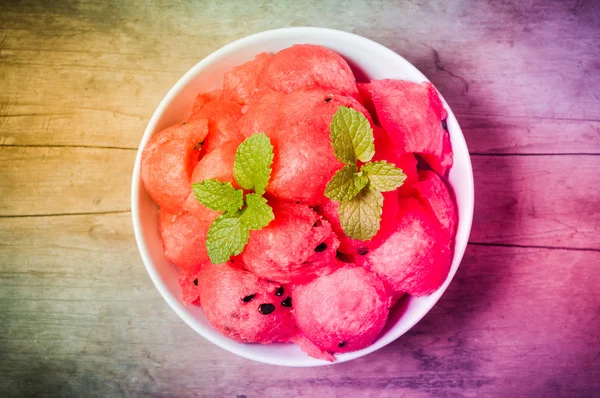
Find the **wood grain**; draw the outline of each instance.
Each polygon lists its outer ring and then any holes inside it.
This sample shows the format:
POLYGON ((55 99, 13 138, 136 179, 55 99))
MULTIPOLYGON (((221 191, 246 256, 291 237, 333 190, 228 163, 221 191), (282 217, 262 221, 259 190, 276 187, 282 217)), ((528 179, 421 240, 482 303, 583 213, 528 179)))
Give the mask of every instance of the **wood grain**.
POLYGON ((98 2, 89 0, 47 2, 7 0, 0 4, 0 323, 0 396, 5 396, 316 397, 591 397, 600 395, 600 238, 600 179, 600 4, 592 0, 541 1, 533 0, 435 2, 380 0, 282 2, 172 2, 167 0, 98 2), (407 335, 372 355, 347 363, 319 369, 278 368, 244 360, 215 347, 192 331, 168 308, 147 276, 133 240, 129 211, 129 186, 135 152, 148 119, 169 88, 194 64, 224 44, 256 32, 286 26, 322 26, 350 31, 378 41, 407 58, 434 82, 457 115, 471 151, 476 185, 476 208, 470 245, 455 280, 436 307, 407 335))

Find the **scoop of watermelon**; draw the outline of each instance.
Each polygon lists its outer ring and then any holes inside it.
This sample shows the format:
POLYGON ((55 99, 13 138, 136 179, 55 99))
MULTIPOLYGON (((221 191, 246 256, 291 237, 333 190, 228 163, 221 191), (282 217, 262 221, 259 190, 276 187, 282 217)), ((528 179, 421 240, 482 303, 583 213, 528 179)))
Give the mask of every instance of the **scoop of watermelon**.
POLYGON ((324 47, 314 45, 302 44, 284 49, 275 54, 267 63, 262 70, 258 79, 258 87, 269 87, 274 90, 287 93, 308 87, 317 86, 359 98, 354 75, 346 61, 336 52, 324 47))
POLYGON ((214 328, 226 336, 237 341, 245 343, 258 343, 289 342, 292 336, 296 334, 296 326, 289 307, 282 305, 282 297, 276 294, 279 284, 272 283, 258 278, 250 272, 224 264, 214 265, 210 263, 202 267, 198 276, 199 288, 202 307, 207 318, 214 328))
POLYGON ((183 205, 189 195, 191 174, 198 161, 200 144, 205 138, 208 133, 207 120, 197 120, 193 122, 173 125, 153 135, 144 148, 142 153, 140 174, 146 190, 159 206, 169 212, 177 214, 181 213, 183 205))
POLYGON ((441 229, 438 221, 430 210, 414 198, 400 200, 399 207, 398 222, 394 231, 379 247, 368 253, 365 257, 364 266, 377 274, 384 282, 390 295, 396 295, 406 292, 414 296, 421 296, 429 294, 438 289, 447 277, 452 257, 451 243, 447 233, 441 229))
POLYGON ((419 200, 433 212, 440 223, 441 227, 448 235, 452 240, 455 234, 457 223, 457 214, 455 204, 453 200, 451 191, 447 185, 434 171, 422 170, 419 173, 420 181, 414 185, 419 200))
POLYGON ((269 201, 273 208, 275 219, 267 226, 261 230, 251 231, 249 241, 241 256, 248 270, 260 277, 281 283, 304 282, 330 271, 339 243, 328 222, 307 206, 269 201))
POLYGON ((411 152, 421 154, 434 170, 443 175, 452 166, 452 152, 448 133, 442 126, 441 121, 448 116, 433 85, 427 81, 421 84, 398 80, 374 80, 369 83, 368 91, 371 95, 372 102, 382 127, 388 132, 391 140, 401 153, 411 152))

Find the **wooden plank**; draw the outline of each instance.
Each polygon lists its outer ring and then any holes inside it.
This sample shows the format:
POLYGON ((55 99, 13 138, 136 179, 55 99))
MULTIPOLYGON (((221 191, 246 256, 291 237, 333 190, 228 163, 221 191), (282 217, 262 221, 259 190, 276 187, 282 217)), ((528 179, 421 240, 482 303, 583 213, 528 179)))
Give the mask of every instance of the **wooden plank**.
POLYGON ((7 6, 0 19, 5 34, 0 48, 2 91, 0 95, 0 142, 16 145, 83 145, 135 147, 146 123, 161 98, 179 77, 196 62, 222 45, 250 33, 278 26, 295 25, 323 25, 353 31, 379 41, 406 57, 431 78, 463 121, 469 141, 476 152, 507 151, 523 153, 599 153, 600 98, 596 92, 600 82, 600 74, 594 72, 600 28, 600 10, 592 2, 538 4, 533 7, 480 3, 431 4, 426 9, 391 1, 355 4, 352 12, 366 17, 348 20, 348 14, 342 13, 334 18, 319 11, 328 3, 321 2, 313 9, 304 5, 269 4, 266 10, 253 4, 188 5, 178 10, 161 1, 145 8, 123 4, 118 7, 83 1, 78 8, 65 5, 49 8, 41 4, 7 6), (370 17, 374 8, 378 10, 375 32, 370 17), (544 130, 556 139, 544 140, 544 130), (157 20, 164 29, 155 31, 157 20))
POLYGON ((131 178, 136 151, 128 150, 85 148, 10 147, 0 147, 0 173, 2 180, 0 187, 0 216, 17 215, 55 214, 118 211, 128 211, 130 207, 129 196, 131 178))
POLYGON ((600 196, 597 191, 600 184, 600 176, 596 171, 600 165, 600 156, 476 156, 472 158, 475 182, 475 213, 470 241, 475 242, 562 247, 600 249, 600 196))
POLYGON ((179 320, 159 296, 141 264, 133 241, 129 214, 5 219, 0 225, 0 284, 0 385, 6 396, 46 394, 54 395, 117 396, 144 395, 169 396, 334 396, 369 397, 390 396, 589 396, 600 387, 600 343, 598 339, 600 294, 596 286, 600 273, 598 252, 470 246, 455 280, 437 306, 413 330, 389 346, 362 359, 326 368, 290 369, 264 365, 241 359, 208 343, 179 320))

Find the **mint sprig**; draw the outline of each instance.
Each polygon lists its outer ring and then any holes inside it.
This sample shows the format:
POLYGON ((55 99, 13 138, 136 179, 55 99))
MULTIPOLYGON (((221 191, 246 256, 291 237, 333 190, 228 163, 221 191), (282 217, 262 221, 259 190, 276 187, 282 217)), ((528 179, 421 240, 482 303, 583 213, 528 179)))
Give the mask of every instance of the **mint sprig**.
POLYGON ((393 191, 404 183, 406 176, 402 170, 391 163, 384 161, 370 162, 375 153, 373 132, 369 122, 362 113, 348 107, 339 107, 333 117, 330 127, 331 144, 338 160, 347 165, 335 173, 326 186, 324 194, 329 198, 339 202, 338 211, 342 228, 347 235, 354 239, 365 241, 373 238, 380 228, 383 203, 383 192, 393 191), (364 163, 360 169, 358 161, 364 163))
POLYGON ((273 148, 268 137, 263 132, 247 138, 237 149, 234 161, 234 178, 241 187, 247 190, 254 190, 254 193, 249 193, 244 197, 244 191, 233 187, 231 183, 209 179, 193 184, 193 189, 196 199, 209 208, 223 213, 216 218, 210 226, 207 234, 206 243, 207 252, 213 264, 220 264, 229 260, 231 256, 240 254, 248 242, 250 230, 259 230, 267 226, 274 218, 273 210, 268 204, 266 199, 262 197, 268 184, 272 170, 273 148))

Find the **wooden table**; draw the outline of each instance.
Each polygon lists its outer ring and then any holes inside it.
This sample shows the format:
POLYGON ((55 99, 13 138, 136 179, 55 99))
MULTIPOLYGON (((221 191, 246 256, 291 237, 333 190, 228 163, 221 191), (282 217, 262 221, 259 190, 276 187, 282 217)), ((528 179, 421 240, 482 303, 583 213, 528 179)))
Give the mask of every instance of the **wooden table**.
POLYGON ((193 5, 160 0, 150 3, 81 1, 77 2, 10 1, 0 4, 0 396, 161 396, 252 397, 331 396, 350 397, 600 396, 600 4, 595 1, 532 1, 528 0, 456 2, 417 1, 293 2, 207 2, 193 5), (352 362, 323 368, 295 369, 268 366, 239 358, 214 346, 196 334, 170 310, 150 281, 139 257, 132 233, 129 199, 131 173, 137 146, 147 122, 167 90, 196 62, 232 40, 266 29, 303 25, 324 26, 350 31, 380 42, 407 58, 433 81, 456 112, 471 151, 476 183, 476 210, 470 244, 456 278, 437 306, 409 333, 380 351, 352 362))

